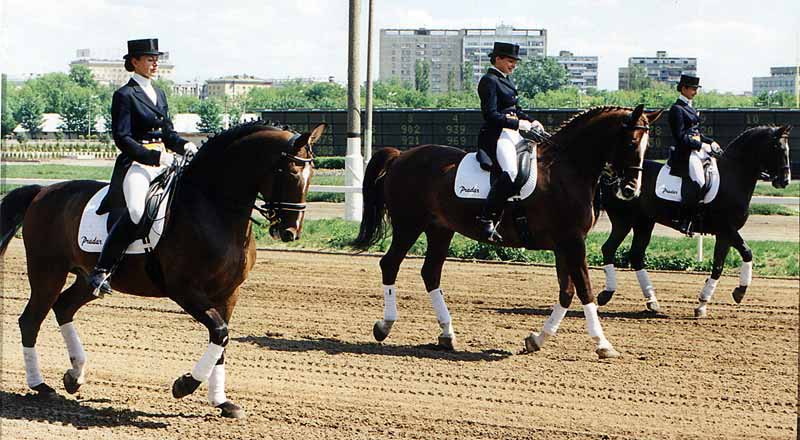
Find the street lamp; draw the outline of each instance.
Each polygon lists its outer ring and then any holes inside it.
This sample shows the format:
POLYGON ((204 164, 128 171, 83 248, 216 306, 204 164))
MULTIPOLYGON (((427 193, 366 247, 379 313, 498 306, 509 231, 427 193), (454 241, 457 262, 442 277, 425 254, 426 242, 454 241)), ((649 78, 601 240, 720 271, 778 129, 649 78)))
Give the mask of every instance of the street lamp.
POLYGON ((88 132, 87 137, 91 137, 92 126, 94 125, 94 121, 92 116, 93 104, 95 99, 99 98, 99 95, 90 95, 89 97, 88 110, 88 132))

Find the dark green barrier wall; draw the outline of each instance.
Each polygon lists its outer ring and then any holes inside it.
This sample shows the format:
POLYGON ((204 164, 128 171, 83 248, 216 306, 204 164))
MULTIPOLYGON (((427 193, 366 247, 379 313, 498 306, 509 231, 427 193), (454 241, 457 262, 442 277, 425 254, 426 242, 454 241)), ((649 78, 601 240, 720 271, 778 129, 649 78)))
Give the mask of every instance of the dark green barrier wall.
MULTIPOLYGON (((399 109, 395 110, 375 110, 373 117, 374 123, 373 144, 374 148, 389 146, 405 149, 420 144, 441 144, 473 149, 482 120, 479 110, 420 110, 399 109)), ((752 110, 710 109, 700 110, 703 132, 725 146, 745 129, 753 126, 790 124, 796 128, 790 135, 792 169, 793 175, 800 175, 800 110, 752 110)), ((292 110, 280 111, 266 110, 261 112, 262 118, 289 124, 297 131, 305 131, 323 121, 329 124, 328 130, 316 149, 320 155, 344 156, 346 152, 346 114, 344 110, 292 110)), ((648 158, 662 159, 667 157, 668 148, 672 142, 665 114, 651 129, 648 158)), ((548 131, 553 132, 565 121, 579 111, 568 109, 536 109, 528 112, 543 123, 548 131)))

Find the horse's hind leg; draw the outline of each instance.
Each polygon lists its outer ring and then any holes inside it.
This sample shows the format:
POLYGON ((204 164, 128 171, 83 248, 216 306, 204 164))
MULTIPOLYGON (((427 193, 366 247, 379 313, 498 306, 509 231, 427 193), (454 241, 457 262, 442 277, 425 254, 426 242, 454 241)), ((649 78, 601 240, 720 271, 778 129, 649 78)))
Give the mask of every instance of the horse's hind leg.
POLYGON ((86 355, 73 322, 74 314, 85 304, 97 298, 93 295, 85 277, 79 273, 74 283, 60 295, 53 308, 63 338, 65 343, 72 368, 68 369, 63 376, 63 381, 66 391, 71 394, 76 393, 81 385, 85 383, 85 373, 86 355))
POLYGON ((425 258, 421 273, 433 307, 436 314, 438 323, 442 331, 438 338, 438 343, 440 347, 450 350, 454 349, 455 337, 452 326, 451 317, 444 299, 444 295, 440 287, 441 273, 454 232, 448 229, 431 226, 426 232, 428 245, 425 258))
POLYGON ((619 218, 613 218, 609 215, 612 220, 612 229, 608 238, 602 246, 603 260, 604 264, 603 268, 605 273, 605 288, 597 297, 597 303, 600 307, 606 305, 611 299, 617 288, 617 281, 615 269, 615 258, 616 252, 622 242, 631 230, 632 226, 627 218, 623 216, 619 216, 619 218))
POLYGON ((378 342, 383 341, 388 336, 392 326, 397 319, 397 290, 395 284, 400 265, 408 252, 422 232, 422 229, 416 226, 409 226, 393 222, 393 234, 390 248, 380 261, 384 295, 384 319, 376 321, 373 327, 373 335, 378 342))
POLYGON ((657 300, 655 290, 645 267, 645 253, 651 239, 652 233, 655 223, 650 220, 644 220, 634 226, 634 234, 629 255, 631 266, 635 271, 641 290, 646 302, 645 306, 648 311, 655 313, 660 312, 660 307, 657 300))
POLYGON ((30 299, 18 320, 21 333, 27 385, 41 397, 48 398, 56 396, 55 390, 46 384, 41 374, 38 355, 35 347, 41 325, 55 302, 66 280, 67 270, 59 270, 60 264, 54 263, 47 258, 28 257, 28 276, 31 289, 30 299))

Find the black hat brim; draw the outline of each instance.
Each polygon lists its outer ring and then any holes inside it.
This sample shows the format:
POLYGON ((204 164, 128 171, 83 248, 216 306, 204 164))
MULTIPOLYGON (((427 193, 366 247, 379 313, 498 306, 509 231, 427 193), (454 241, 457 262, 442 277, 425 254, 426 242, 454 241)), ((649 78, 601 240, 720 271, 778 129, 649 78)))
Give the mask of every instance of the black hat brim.
POLYGON ((140 52, 130 53, 123 56, 123 59, 130 59, 131 57, 135 57, 147 55, 155 55, 159 56, 164 55, 164 52, 156 51, 142 51, 144 52, 140 52))
POLYGON ((492 52, 487 55, 491 58, 492 57, 505 57, 512 58, 518 61, 522 59, 521 58, 510 54, 498 53, 497 53, 492 52))

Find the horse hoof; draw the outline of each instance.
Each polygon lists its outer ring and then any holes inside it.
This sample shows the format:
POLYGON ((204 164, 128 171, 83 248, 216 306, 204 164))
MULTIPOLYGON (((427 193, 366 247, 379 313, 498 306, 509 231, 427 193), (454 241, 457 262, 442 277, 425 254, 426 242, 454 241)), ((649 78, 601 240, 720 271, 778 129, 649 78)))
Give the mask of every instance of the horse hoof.
POLYGON ((646 309, 651 312, 654 313, 659 313, 661 309, 659 304, 657 300, 651 300, 646 302, 646 309))
POLYGON ((379 320, 374 323, 373 329, 373 336, 377 342, 382 342, 388 337, 391 326, 394 322, 388 322, 383 320, 379 320))
POLYGON ((707 312, 706 307, 698 307, 694 309, 694 316, 699 319, 702 318, 706 318, 707 316, 707 312))
POLYGON ((45 383, 42 383, 30 389, 36 391, 36 398, 43 400, 51 400, 55 399, 59 397, 55 390, 49 386, 45 383))
POLYGON ((243 419, 246 417, 244 410, 240 407, 230 401, 225 402, 215 407, 221 410, 220 416, 228 418, 243 419))
POLYGON ((598 306, 605 306, 611 299, 615 291, 611 291, 605 290, 598 294, 596 299, 598 306))
POLYGON ((201 383, 192 377, 191 373, 186 373, 174 381, 172 388, 173 397, 178 399, 186 396, 193 393, 197 389, 201 383))
POLYGON ((454 345, 455 337, 453 336, 446 336, 440 335, 438 338, 438 346, 443 349, 449 351, 454 351, 454 345))
POLYGON ((81 383, 71 375, 69 371, 66 371, 63 377, 63 382, 65 390, 70 394, 74 394, 80 389, 81 383))
POLYGON ((747 286, 737 286, 732 292, 732 296, 734 300, 737 304, 740 304, 746 294, 747 286))
POLYGON ((610 359, 617 358, 622 355, 612 347, 607 348, 600 348, 596 349, 596 353, 599 357, 599 359, 610 359))
POLYGON ((524 341, 525 345, 525 351, 528 353, 536 352, 541 350, 541 345, 539 342, 539 333, 533 332, 527 337, 526 337, 524 341))

